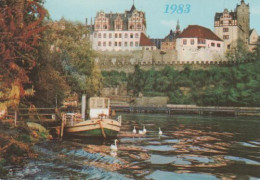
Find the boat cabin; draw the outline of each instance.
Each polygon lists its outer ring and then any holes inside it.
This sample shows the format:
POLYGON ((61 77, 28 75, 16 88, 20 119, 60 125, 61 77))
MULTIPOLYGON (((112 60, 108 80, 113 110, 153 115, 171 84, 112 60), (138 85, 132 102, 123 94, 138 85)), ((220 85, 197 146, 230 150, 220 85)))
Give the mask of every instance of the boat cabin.
POLYGON ((109 116, 110 104, 110 100, 109 98, 99 97, 91 97, 89 100, 89 115, 90 119, 100 118, 101 114, 103 117, 107 116, 107 117, 109 116))

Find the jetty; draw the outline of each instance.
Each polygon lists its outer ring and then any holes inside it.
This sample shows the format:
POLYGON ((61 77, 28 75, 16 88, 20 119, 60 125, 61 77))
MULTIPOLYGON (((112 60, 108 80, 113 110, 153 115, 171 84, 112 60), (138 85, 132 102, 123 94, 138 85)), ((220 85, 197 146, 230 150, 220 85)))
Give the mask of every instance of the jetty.
POLYGON ((118 112, 126 112, 135 113, 133 112, 140 113, 167 113, 168 115, 177 114, 197 114, 201 115, 212 114, 220 114, 229 115, 240 116, 245 115, 260 116, 260 107, 230 107, 210 106, 206 106, 186 105, 178 105, 168 104, 164 107, 150 106, 121 106, 115 105, 111 106, 111 110, 118 112))

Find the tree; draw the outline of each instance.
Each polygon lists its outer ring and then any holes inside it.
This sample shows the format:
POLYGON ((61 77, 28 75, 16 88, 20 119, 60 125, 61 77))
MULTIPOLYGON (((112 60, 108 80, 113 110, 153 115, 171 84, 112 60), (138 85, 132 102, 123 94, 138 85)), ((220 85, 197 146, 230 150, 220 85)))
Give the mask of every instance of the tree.
POLYGON ((26 90, 25 85, 30 83, 30 78, 29 80, 28 74, 34 67, 36 63, 38 41, 41 37, 41 32, 45 30, 45 27, 41 23, 46 15, 47 11, 43 8, 41 0, 33 0, 29 1, 25 0, 1 0, 0 3, 0 69, 0 108, 6 108, 10 106, 16 106, 20 101, 21 97, 33 94, 33 90, 26 90))
POLYGON ((30 74, 34 81, 36 93, 37 97, 32 99, 36 104, 40 104, 48 106, 54 106, 56 96, 58 100, 58 105, 60 105, 64 97, 69 95, 71 92, 75 92, 79 95, 83 93, 87 93, 87 96, 97 95, 102 85, 102 76, 98 66, 95 65, 94 60, 95 55, 91 49, 90 43, 86 37, 87 37, 88 32, 86 27, 80 23, 69 22, 63 19, 57 22, 47 21, 49 29, 44 32, 44 37, 41 46, 40 54, 38 63, 35 69, 37 69, 30 74), (41 77, 47 72, 45 79, 41 77), (53 89, 49 92, 46 87, 53 89))
POLYGON ((144 82, 144 74, 142 70, 141 70, 139 65, 135 65, 135 70, 133 74, 129 75, 128 79, 128 83, 127 87, 128 91, 132 90, 134 95, 137 96, 138 96, 140 92, 143 92, 144 82))

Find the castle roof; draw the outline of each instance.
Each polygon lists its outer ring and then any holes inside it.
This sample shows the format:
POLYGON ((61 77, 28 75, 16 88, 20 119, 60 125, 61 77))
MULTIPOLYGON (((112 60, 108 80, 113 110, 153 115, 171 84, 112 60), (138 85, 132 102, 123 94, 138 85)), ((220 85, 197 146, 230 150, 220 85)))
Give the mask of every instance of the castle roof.
POLYGON ((134 12, 132 11, 136 10, 136 8, 134 4, 133 4, 131 8, 130 12, 134 12))
POLYGON ((181 33, 179 32, 173 32, 171 29, 170 32, 163 40, 163 42, 170 42, 175 41, 173 40, 177 38, 177 36, 181 33))
POLYGON ((163 42, 163 39, 156 38, 158 39, 151 39, 151 40, 155 45, 159 50, 161 47, 161 42, 163 42))
MULTIPOLYGON (((216 13, 215 16, 215 21, 220 21, 220 19, 223 15, 223 11, 222 13, 216 13)), ((232 18, 232 20, 236 20, 237 18, 237 12, 229 12, 229 14, 232 18)))
POLYGON ((152 41, 152 40, 147 37, 144 33, 141 33, 140 42, 140 46, 155 46, 155 45, 152 41))
POLYGON ((200 38, 207 39, 211 40, 222 41, 220 38, 209 29, 198 25, 190 25, 185 29, 183 31, 177 38, 200 38))
MULTIPOLYGON (((144 17, 145 20, 145 13, 141 11, 137 11, 136 7, 133 5, 135 4, 133 4, 130 10, 131 11, 125 11, 125 13, 115 13, 109 12, 111 13, 105 13, 105 17, 109 19, 109 30, 114 30, 114 23, 117 17, 118 17, 122 20, 123 24, 122 30, 128 30, 128 19, 132 17, 133 13, 135 10, 139 13, 142 13, 144 17)), ((144 20, 144 24, 146 25, 146 23, 144 20)))

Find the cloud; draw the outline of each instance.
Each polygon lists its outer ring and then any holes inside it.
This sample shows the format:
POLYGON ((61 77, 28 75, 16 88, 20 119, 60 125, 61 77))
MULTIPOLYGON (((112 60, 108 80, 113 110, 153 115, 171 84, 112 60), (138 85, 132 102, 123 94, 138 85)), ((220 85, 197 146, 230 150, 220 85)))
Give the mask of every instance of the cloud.
POLYGON ((177 23, 175 20, 161 20, 161 24, 166 27, 171 28, 175 27, 177 23))

